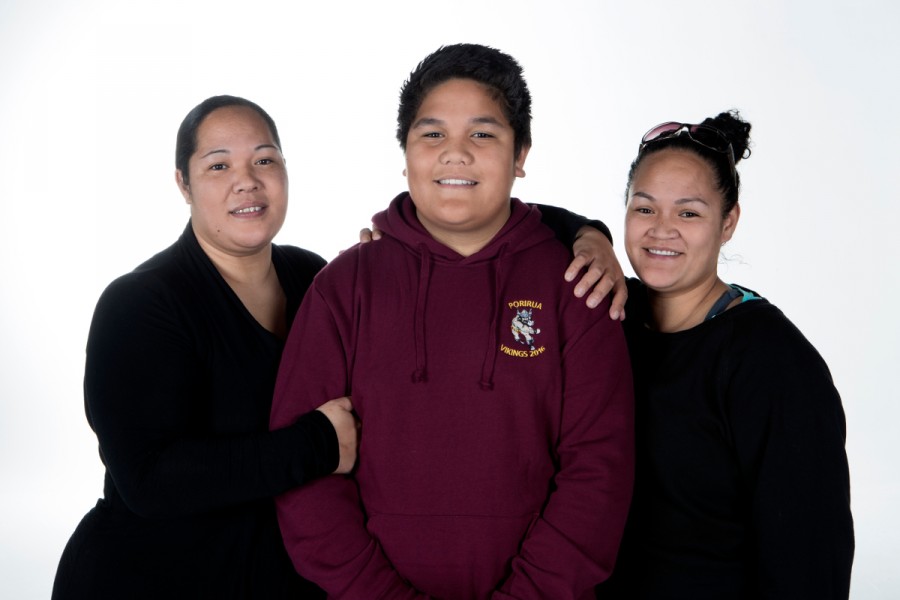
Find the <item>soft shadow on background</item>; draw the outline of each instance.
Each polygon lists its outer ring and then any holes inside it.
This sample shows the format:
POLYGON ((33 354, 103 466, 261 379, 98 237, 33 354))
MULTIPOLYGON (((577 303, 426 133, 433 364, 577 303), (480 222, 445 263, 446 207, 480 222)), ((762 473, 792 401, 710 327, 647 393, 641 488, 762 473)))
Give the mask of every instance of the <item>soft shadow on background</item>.
POLYGON ((515 184, 514 195, 604 219, 621 240, 625 175, 642 133, 663 120, 693 121, 735 107, 753 124, 754 155, 739 166, 743 178, 742 217, 734 240, 725 248, 722 278, 756 289, 782 309, 825 356, 845 403, 857 541, 852 598, 874 600, 900 597, 898 489, 900 398, 895 384, 900 322, 893 304, 899 287, 897 169, 900 5, 890 1, 760 2, 742 5, 692 1, 599 2, 459 1, 451 5, 409 1, 328 3, 158 2, 132 6, 110 1, 0 0, 0 157, 3 205, 0 246, 0 598, 47 599, 61 550, 79 520, 102 493, 102 471, 94 437, 84 418, 81 389, 85 340, 94 304, 105 285, 177 239, 189 215, 173 181, 176 127, 190 108, 209 95, 228 93, 248 97, 267 109, 279 125, 291 181, 291 205, 286 225, 276 241, 310 248, 329 259, 354 241, 371 216, 404 188, 402 155, 393 137, 399 87, 416 62, 443 43, 476 42, 495 46, 521 60, 534 97, 534 142, 525 179, 515 184))

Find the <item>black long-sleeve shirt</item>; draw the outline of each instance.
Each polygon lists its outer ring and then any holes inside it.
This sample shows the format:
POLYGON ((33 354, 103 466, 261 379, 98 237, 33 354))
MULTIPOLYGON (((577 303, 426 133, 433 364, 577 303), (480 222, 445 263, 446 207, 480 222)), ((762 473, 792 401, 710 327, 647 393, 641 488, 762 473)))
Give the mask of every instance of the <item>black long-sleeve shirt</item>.
POLYGON ((613 578, 598 589, 597 599, 807 599, 824 600, 848 598, 854 544, 843 406, 827 367, 820 355, 781 311, 764 299, 747 301, 691 329, 675 333, 657 333, 644 327, 646 291, 636 280, 631 282, 625 327, 635 379, 637 442, 636 486, 631 513, 613 578))
MULTIPOLYGON (((295 572, 283 548, 274 513, 272 496, 334 470, 338 461, 337 439, 327 418, 317 411, 304 416, 294 425, 270 434, 268 426, 272 394, 283 342, 254 319, 202 251, 189 224, 179 241, 106 288, 97 305, 89 334, 84 384, 86 415, 98 438, 101 457, 106 467, 104 496, 79 526, 65 550, 54 587, 54 598, 259 598, 316 597, 295 572)), ((287 298, 287 316, 290 323, 309 284, 325 262, 320 256, 295 247, 273 246, 273 263, 287 298)))

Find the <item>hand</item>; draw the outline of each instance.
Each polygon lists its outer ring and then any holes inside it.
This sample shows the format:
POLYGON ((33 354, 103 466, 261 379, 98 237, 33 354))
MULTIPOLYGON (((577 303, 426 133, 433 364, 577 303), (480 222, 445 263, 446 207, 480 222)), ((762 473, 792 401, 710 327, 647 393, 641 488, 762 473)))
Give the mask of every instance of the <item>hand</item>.
POLYGON ((594 228, 585 226, 579 232, 573 247, 574 258, 565 273, 565 280, 570 282, 575 280, 576 276, 585 269, 584 273, 574 290, 576 297, 582 298, 590 291, 586 301, 588 307, 595 309, 611 290, 613 294, 609 315, 612 320, 624 320, 625 315, 624 309, 628 294, 625 277, 614 251, 611 243, 603 234, 594 228))
POLYGON ((340 457, 339 464, 334 474, 345 474, 350 472, 356 463, 360 424, 353 412, 351 400, 348 396, 328 401, 316 409, 321 412, 328 418, 334 428, 338 438, 340 457))
POLYGON ((381 239, 382 235, 381 231, 377 229, 373 228, 374 229, 362 228, 359 233, 359 239, 360 243, 366 243, 377 240, 381 239))

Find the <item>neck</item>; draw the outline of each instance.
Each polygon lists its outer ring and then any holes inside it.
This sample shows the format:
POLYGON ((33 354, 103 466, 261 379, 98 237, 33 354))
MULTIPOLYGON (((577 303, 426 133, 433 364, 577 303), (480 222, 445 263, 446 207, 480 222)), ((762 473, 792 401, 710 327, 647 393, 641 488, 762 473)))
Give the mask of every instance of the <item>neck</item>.
POLYGON ((505 219, 489 229, 481 229, 477 231, 460 232, 433 227, 423 221, 422 224, 431 236, 437 241, 453 250, 462 256, 467 257, 478 252, 489 244, 494 237, 502 228, 508 218, 505 219))
POLYGON ((224 252, 217 248, 210 245, 198 237, 198 241, 201 247, 213 263, 222 276, 232 285, 256 285, 265 281, 272 273, 274 269, 272 261, 272 249, 270 244, 263 249, 248 255, 235 255, 224 252))
POLYGON ((225 253, 201 242, 201 245, 223 278, 247 310, 260 325, 283 340, 287 333, 286 296, 279 281, 272 259, 271 243, 253 254, 238 256, 225 253))
POLYGON ((437 241, 465 257, 471 256, 487 246, 508 221, 511 215, 511 207, 498 215, 490 222, 476 228, 467 230, 462 228, 458 231, 450 226, 438 225, 423 218, 421 214, 416 214, 419 221, 429 234, 437 241))
POLYGON ((653 323, 650 324, 655 330, 666 333, 671 333, 691 329, 704 321, 709 311, 722 294, 729 288, 726 284, 716 277, 710 281, 690 290, 671 294, 649 290, 649 298, 653 323))
POLYGON ((430 232, 433 238, 442 244, 450 248, 462 256, 467 257, 472 255, 478 252, 486 246, 491 240, 496 232, 486 237, 478 236, 479 237, 449 234, 445 233, 437 234, 430 232))

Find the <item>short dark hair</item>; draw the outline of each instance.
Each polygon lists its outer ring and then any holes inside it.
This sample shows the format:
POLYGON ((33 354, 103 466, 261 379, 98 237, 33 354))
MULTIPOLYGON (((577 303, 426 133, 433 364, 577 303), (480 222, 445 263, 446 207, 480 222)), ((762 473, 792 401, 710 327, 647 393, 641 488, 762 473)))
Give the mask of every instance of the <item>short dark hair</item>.
POLYGON ((523 69, 514 58, 493 48, 477 44, 458 44, 441 47, 421 61, 401 88, 398 114, 397 139, 405 152, 408 134, 417 113, 427 95, 437 86, 451 79, 470 79, 487 86, 494 94, 514 132, 514 149, 516 157, 524 147, 531 147, 531 96, 523 76, 523 69))
POLYGON ((177 170, 181 171, 183 181, 187 186, 189 182, 189 159, 196 150, 197 142, 197 131, 207 116, 218 109, 233 106, 247 107, 253 110, 261 116, 267 124, 277 147, 281 150, 281 143, 275 122, 266 111, 252 101, 239 97, 227 95, 218 95, 206 99, 191 110, 182 121, 177 134, 175 161, 177 170))
MULTIPOLYGON (((723 216, 728 214, 739 200, 740 177, 736 170, 732 171, 728 156, 693 141, 687 135, 674 135, 669 137, 659 139, 645 145, 631 164, 626 187, 626 203, 636 170, 643 160, 648 156, 663 149, 676 148, 691 151, 705 160, 713 170, 718 188, 723 196, 723 216)), ((701 125, 712 127, 722 133, 731 144, 735 163, 750 156, 750 136, 751 124, 743 119, 737 110, 731 110, 703 120, 701 125)))

